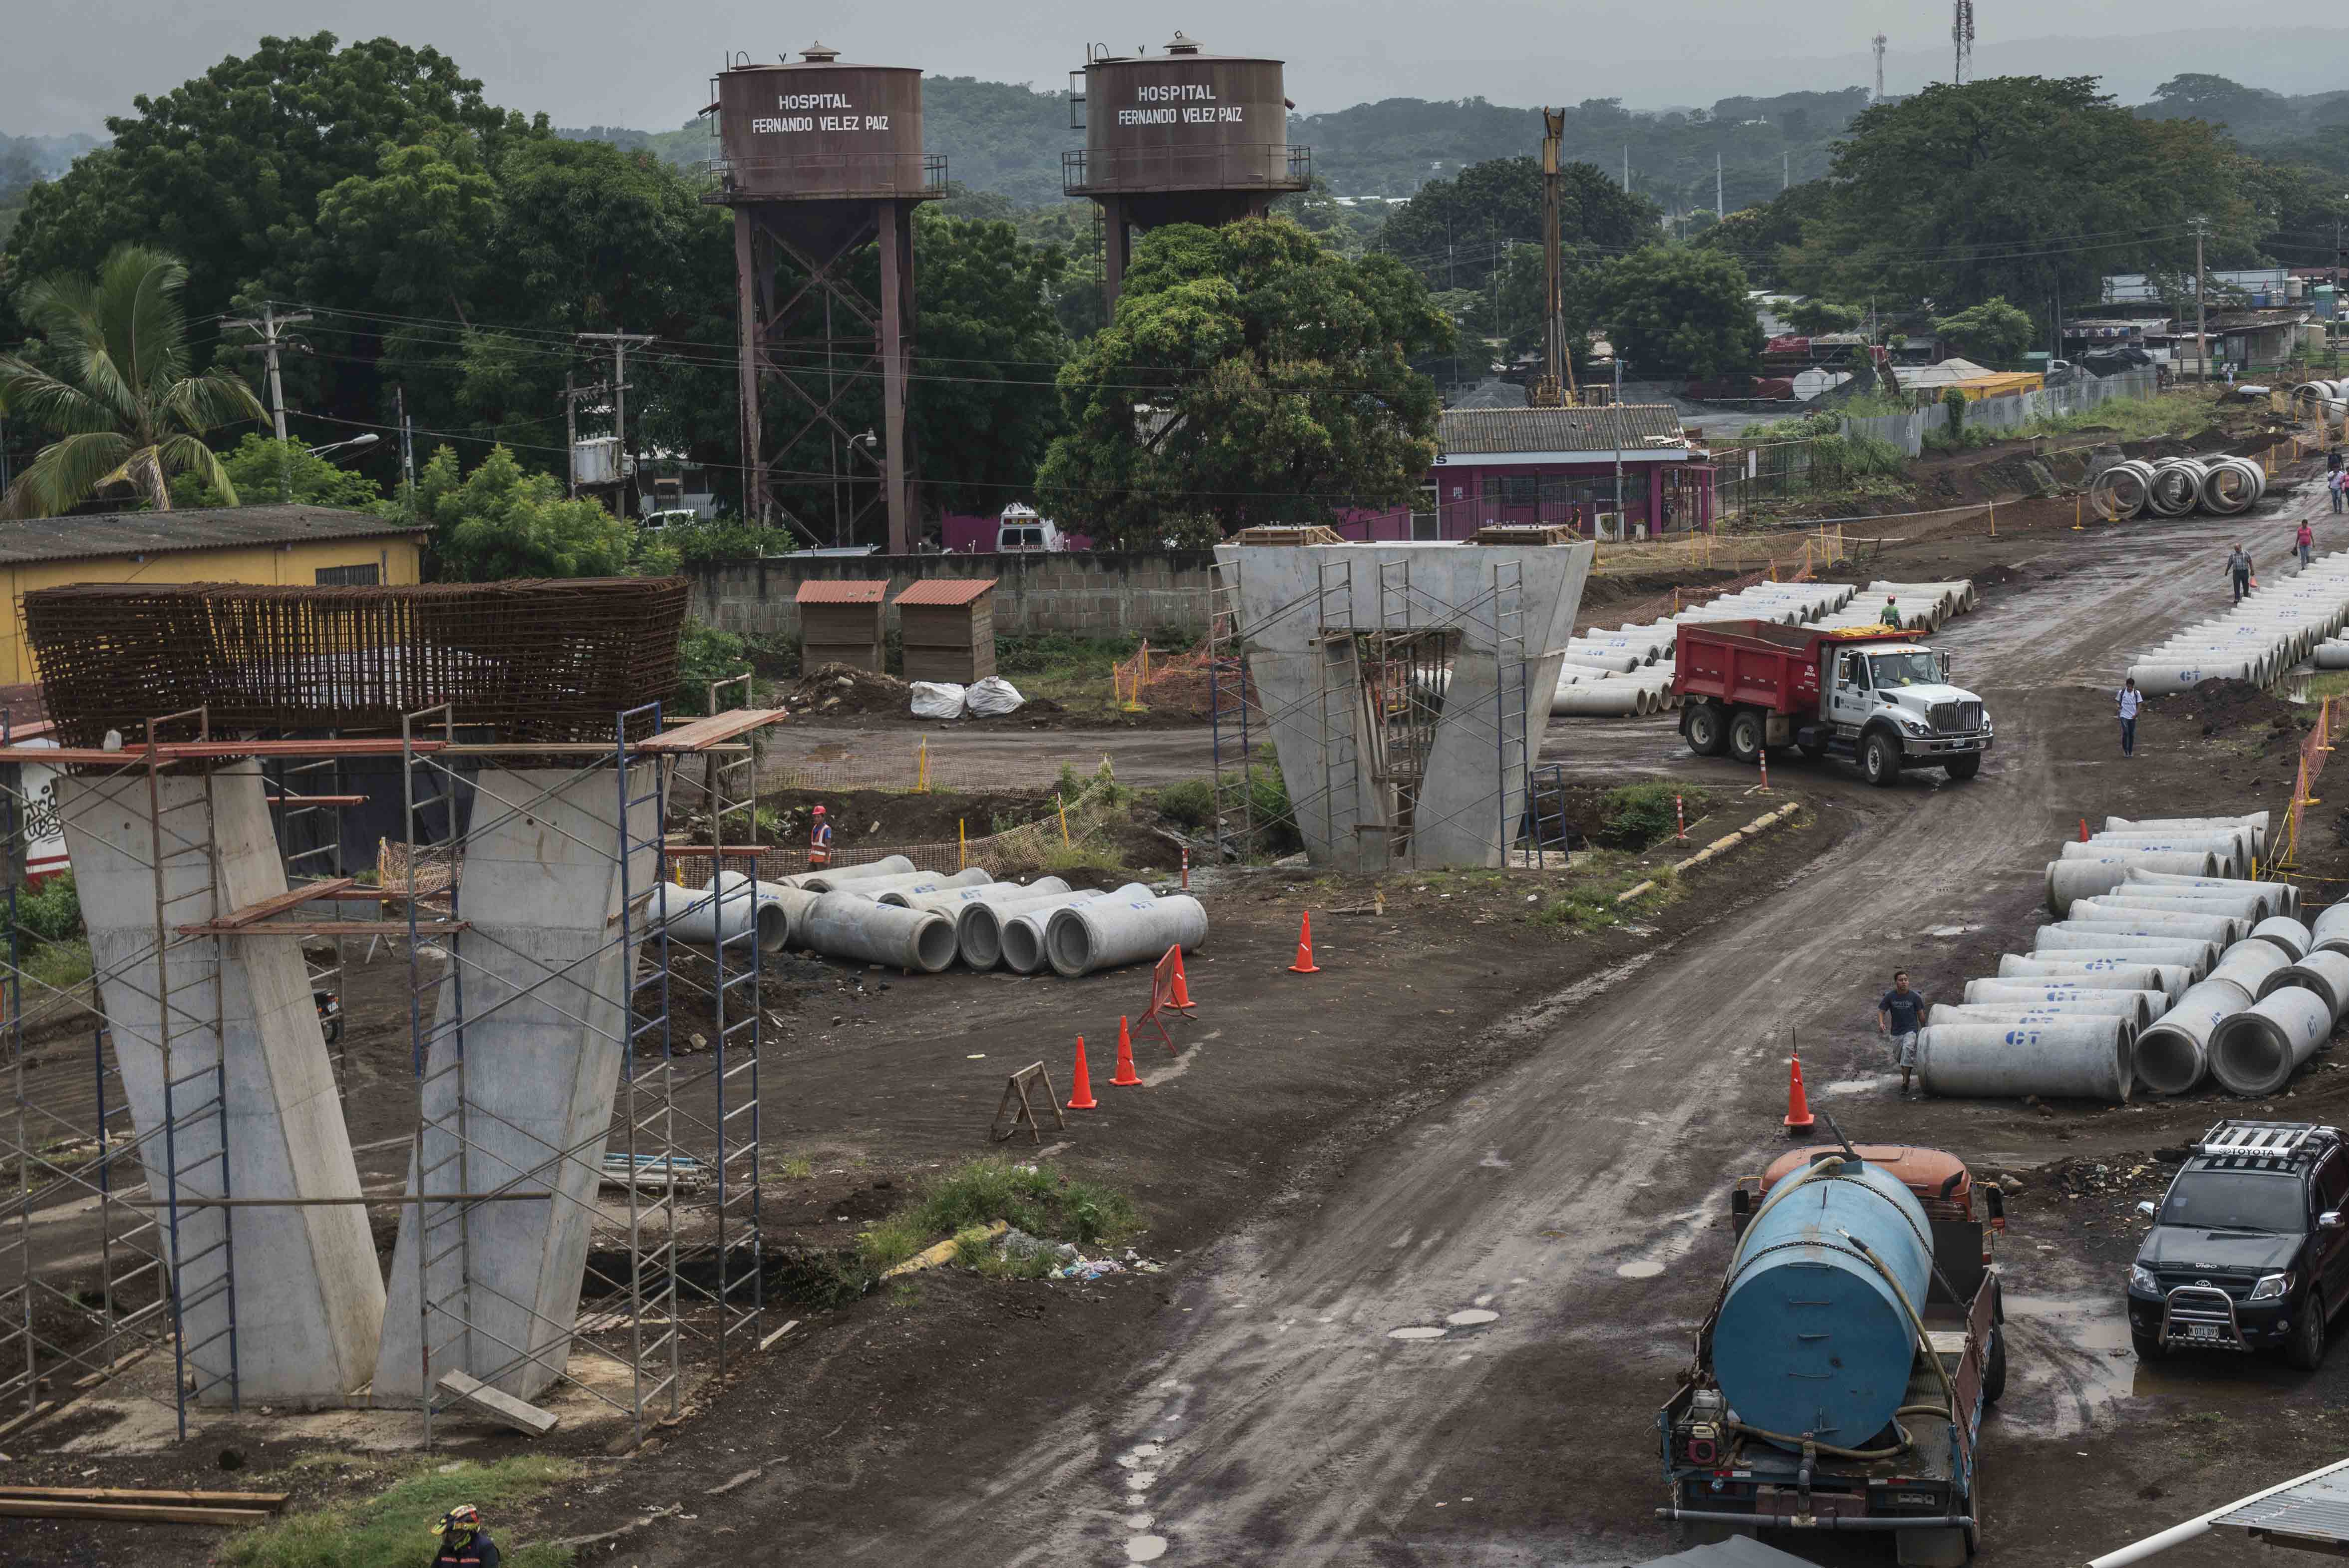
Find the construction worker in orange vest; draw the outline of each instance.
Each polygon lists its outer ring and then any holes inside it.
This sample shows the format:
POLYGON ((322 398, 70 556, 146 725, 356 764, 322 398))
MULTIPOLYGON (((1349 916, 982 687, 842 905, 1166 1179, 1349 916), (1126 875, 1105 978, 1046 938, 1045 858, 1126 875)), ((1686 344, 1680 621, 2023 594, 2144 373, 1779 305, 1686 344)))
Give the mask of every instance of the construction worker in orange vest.
POLYGON ((433 1560, 434 1568, 499 1568, 502 1554, 489 1535, 477 1507, 462 1503, 444 1514, 433 1532, 440 1545, 433 1560))
POLYGON ((826 868, 830 860, 833 835, 824 807, 818 805, 813 810, 808 860, 808 870, 815 871, 826 868))

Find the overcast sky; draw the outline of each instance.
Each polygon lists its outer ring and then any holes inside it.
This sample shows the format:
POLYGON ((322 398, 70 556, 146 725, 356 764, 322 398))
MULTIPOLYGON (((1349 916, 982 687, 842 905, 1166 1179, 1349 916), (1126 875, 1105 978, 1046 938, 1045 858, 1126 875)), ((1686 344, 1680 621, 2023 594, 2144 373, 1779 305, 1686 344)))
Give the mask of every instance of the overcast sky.
MULTIPOLYGON (((267 35, 331 31, 346 40, 386 34, 447 52, 502 106, 550 113, 558 124, 673 128, 702 105, 707 77, 730 48, 770 58, 819 36, 854 60, 920 67, 929 72, 1060 87, 1087 41, 1154 48, 1179 26, 1216 52, 1267 54, 1288 59, 1289 97, 1309 112, 1384 97, 1484 98, 1515 105, 1619 96, 1633 108, 1710 103, 1722 96, 1866 84, 1872 73, 1868 37, 1889 35, 1888 89, 1903 93, 1949 75, 1950 0, 1809 0, 1772 7, 1743 0, 1505 0, 1432 7, 1414 0, 1309 0, 1277 7, 1251 0, 1189 0, 1173 6, 1025 0, 987 6, 958 0, 821 0, 799 8, 735 0, 405 0, 397 5, 318 0, 0 0, 0 130, 18 134, 98 130, 106 115, 128 112, 134 93, 163 91, 267 35)), ((2179 70, 2209 70, 2293 93, 2340 88, 2349 35, 2213 29, 2209 0, 1978 0, 1977 73, 2103 74, 2127 102, 2179 70)))

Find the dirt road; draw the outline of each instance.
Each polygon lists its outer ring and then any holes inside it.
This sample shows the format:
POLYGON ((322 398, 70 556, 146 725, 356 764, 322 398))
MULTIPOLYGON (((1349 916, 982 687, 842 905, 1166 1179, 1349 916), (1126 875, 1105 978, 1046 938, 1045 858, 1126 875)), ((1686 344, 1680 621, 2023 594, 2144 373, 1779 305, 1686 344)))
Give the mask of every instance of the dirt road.
MULTIPOLYGON (((1730 1178, 1765 1163, 1779 1107, 1774 1059, 1792 1029, 1818 1039, 1864 1017, 1893 957, 2014 897, 2086 802, 2071 797, 2050 726, 2079 722, 2081 686, 2111 686, 2122 655, 2219 601, 2200 565, 2232 528, 2166 529, 2142 551, 2109 550, 2053 587, 1956 624, 1940 639, 1989 697, 2002 734, 1996 758, 1971 788, 1912 778, 1892 791, 1852 791, 1871 820, 1780 895, 1619 974, 1597 997, 1555 996, 1534 1010, 1551 1034, 1542 1052, 1368 1155, 1319 1202, 1227 1241, 1179 1290, 1165 1349, 1115 1398, 1076 1405, 1011 1461, 938 1479, 931 1496, 898 1498, 887 1519, 834 1527, 832 1555, 879 1558, 917 1539, 956 1561, 1030 1563, 1619 1563, 1671 1548, 1650 1512, 1659 1500, 1652 1422, 1716 1282, 1715 1228, 1730 1178)), ((2062 1477, 2082 1448, 2078 1368, 2019 1372, 1986 1443, 1992 1563, 2077 1562, 2074 1547, 2128 1539, 2144 1503, 2085 1510, 2062 1477)), ((1615 769, 1641 758, 1675 775, 1734 774, 1727 764, 1671 758, 1668 726, 1578 727, 1561 749, 1615 769)), ((1912 1109, 1878 1095, 1853 1108, 1865 1137, 1902 1138, 1912 1109)), ((2062 1333, 2025 1330, 2061 1360, 2083 1355, 2062 1333)), ((2317 1376, 2315 1393, 2349 1380, 2347 1365, 2317 1376)), ((1876 1087, 1862 1074, 1824 1095, 1876 1087)))

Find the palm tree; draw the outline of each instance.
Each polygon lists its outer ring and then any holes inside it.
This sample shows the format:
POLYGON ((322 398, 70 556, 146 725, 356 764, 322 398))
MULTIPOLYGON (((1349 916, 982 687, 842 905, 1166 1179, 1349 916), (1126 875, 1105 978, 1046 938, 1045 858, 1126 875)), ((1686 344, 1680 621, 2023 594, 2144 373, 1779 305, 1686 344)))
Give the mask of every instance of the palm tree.
POLYGON ((234 487, 203 435, 224 426, 265 415, 260 402, 243 382, 220 370, 190 375, 186 322, 179 301, 188 271, 175 257, 144 247, 124 244, 108 256, 94 279, 61 273, 31 282, 18 297, 19 311, 45 340, 54 372, 25 359, 0 355, 0 407, 57 434, 0 500, 0 517, 59 516, 109 485, 129 484, 155 509, 170 511, 169 476, 191 470, 235 505, 234 487))

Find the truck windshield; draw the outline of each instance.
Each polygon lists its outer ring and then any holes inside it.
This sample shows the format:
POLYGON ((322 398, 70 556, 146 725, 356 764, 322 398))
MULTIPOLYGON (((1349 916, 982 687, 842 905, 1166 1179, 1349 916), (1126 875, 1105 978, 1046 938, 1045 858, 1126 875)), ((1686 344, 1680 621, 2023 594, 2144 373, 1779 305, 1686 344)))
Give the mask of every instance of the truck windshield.
POLYGON ((2174 1183, 2158 1216, 2158 1223, 2216 1230, 2240 1230, 2295 1234, 2306 1226, 2301 1182, 2286 1175, 2251 1172, 2205 1171, 2190 1174, 2174 1183))
POLYGON ((1879 688, 1936 684, 1940 680, 1938 660, 1932 654, 1918 652, 1872 655, 1869 660, 1875 687, 1879 688))

